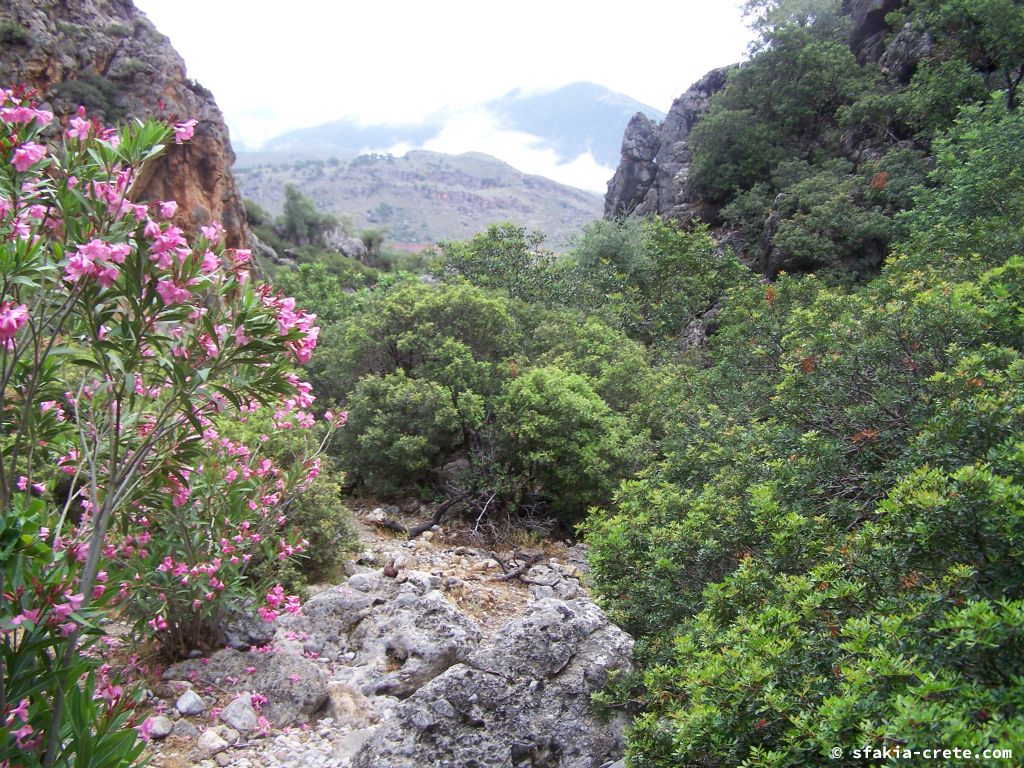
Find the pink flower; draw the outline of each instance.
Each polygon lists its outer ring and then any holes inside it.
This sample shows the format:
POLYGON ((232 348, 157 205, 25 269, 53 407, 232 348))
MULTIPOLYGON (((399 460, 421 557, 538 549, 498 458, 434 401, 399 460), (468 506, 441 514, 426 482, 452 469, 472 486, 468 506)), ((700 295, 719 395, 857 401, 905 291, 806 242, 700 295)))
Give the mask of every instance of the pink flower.
POLYGON ((68 263, 65 267, 64 274, 65 279, 71 282, 77 282, 80 278, 89 276, 93 274, 95 270, 95 263, 82 253, 78 252, 69 257, 68 263))
POLYGON ((17 746, 20 749, 27 749, 30 745, 27 741, 28 737, 33 733, 33 726, 26 724, 21 728, 10 732, 15 737, 17 746))
POLYGON ((197 119, 188 119, 190 120, 175 123, 172 127, 175 137, 175 143, 180 144, 193 138, 195 129, 198 123, 197 119))
POLYGON ((175 283, 171 278, 163 278, 158 281, 156 290, 165 304, 170 305, 187 302, 191 297, 191 292, 175 283))
POLYGON ((176 213, 178 207, 176 201, 158 201, 157 204, 160 216, 166 219, 172 218, 176 213))
POLYGON ((214 221, 210 225, 201 227, 201 232, 211 245, 217 244, 223 231, 222 225, 218 222, 214 221))
POLYGON ((12 302, 4 302, 0 307, 0 342, 5 342, 13 338, 17 331, 27 322, 28 310, 26 304, 20 304, 16 305, 12 302))
POLYGON ((25 172, 34 164, 40 160, 46 153, 46 148, 42 145, 31 142, 27 142, 20 146, 15 150, 11 161, 17 172, 25 172))
POLYGON ((220 260, 212 251, 208 250, 204 253, 201 269, 204 274, 210 274, 216 271, 220 265, 220 260))
POLYGON ((87 139, 90 132, 90 123, 81 116, 76 116, 69 121, 69 127, 66 131, 67 138, 87 139))
POLYGON ((28 723, 28 712, 29 700, 25 698, 20 700, 19 705, 8 713, 6 720, 6 725, 10 726, 14 721, 16 717, 24 723, 28 723))

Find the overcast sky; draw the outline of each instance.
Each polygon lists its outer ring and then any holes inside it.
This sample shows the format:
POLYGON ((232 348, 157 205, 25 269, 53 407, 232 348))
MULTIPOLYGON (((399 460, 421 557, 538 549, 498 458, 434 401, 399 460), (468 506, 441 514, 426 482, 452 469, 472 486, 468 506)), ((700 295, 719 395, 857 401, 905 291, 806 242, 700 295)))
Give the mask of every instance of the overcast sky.
MULTIPOLYGON (((666 112, 674 98, 709 69, 741 59, 751 35, 738 10, 739 0, 614 0, 520 0, 516 3, 454 0, 282 0, 134 0, 185 59, 189 75, 211 90, 225 115, 236 147, 256 148, 263 141, 292 128, 310 126, 350 115, 366 122, 414 122, 440 110, 463 111, 516 88, 545 89, 580 80, 595 82, 666 112)), ((546 162, 542 152, 513 137, 498 137, 474 115, 480 134, 477 146, 460 146, 473 138, 472 121, 451 132, 452 140, 431 147, 444 151, 495 151, 503 140, 508 146, 504 159, 519 166, 546 162)), ((586 157, 561 169, 578 177, 576 185, 593 188, 601 168, 586 168, 586 157)))

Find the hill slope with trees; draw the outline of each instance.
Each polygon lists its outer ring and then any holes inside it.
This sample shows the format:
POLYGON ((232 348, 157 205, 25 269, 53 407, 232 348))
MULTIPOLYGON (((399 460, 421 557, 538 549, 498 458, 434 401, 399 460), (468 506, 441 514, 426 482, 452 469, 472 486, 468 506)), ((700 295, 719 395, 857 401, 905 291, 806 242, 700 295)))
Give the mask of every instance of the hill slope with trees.
POLYGON ((351 408, 341 459, 352 483, 382 494, 417 493, 450 501, 471 520, 579 529, 590 545, 594 586, 611 616, 637 638, 638 674, 620 679, 601 696, 601 704, 634 711, 627 766, 791 766, 884 763, 883 749, 942 747, 998 758, 987 750, 1024 750, 1020 705, 1024 675, 1024 498, 1021 280, 1024 274, 1023 118, 1017 93, 1024 70, 1024 5, 1010 0, 860 3, 767 1, 749 3, 759 36, 750 62, 729 72, 691 128, 686 188, 706 222, 628 218, 594 224, 563 257, 546 252, 522 228, 496 226, 468 241, 441 247, 436 286, 395 278, 347 295, 313 265, 280 276, 286 289, 334 294, 338 323, 326 323, 322 343, 330 352, 309 372, 317 389, 351 408), (882 70, 879 55, 914 40, 912 67, 882 70))

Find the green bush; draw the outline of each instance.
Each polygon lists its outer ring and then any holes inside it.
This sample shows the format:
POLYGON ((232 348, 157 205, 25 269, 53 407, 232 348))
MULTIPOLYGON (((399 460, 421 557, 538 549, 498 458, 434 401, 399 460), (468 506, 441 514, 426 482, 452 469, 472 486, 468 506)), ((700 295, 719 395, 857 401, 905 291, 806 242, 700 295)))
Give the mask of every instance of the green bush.
POLYGON ((255 569, 257 578, 268 578, 282 585, 288 593, 304 595, 309 585, 343 580, 341 568, 347 556, 357 550, 359 541, 351 513, 343 501, 343 489, 338 477, 328 470, 313 480, 309 487, 295 498, 287 511, 288 525, 297 528, 306 542, 305 550, 297 557, 284 561, 267 561, 255 569))
POLYGON ((508 384, 498 401, 496 423, 499 451, 512 471, 525 479, 523 490, 537 493, 549 499, 553 511, 569 521, 581 520, 590 506, 607 502, 618 479, 624 475, 633 455, 626 420, 612 410, 595 392, 586 378, 552 367, 528 369, 508 384))
POLYGON ((391 494, 413 490, 417 484, 426 482, 437 461, 455 448, 462 436, 458 428, 459 413, 449 391, 436 382, 407 377, 403 370, 383 376, 368 376, 359 381, 348 402, 349 421, 338 434, 337 448, 343 468, 374 493, 391 494))
MULTIPOLYGON (((630 732, 629 761, 638 766, 716 765, 797 766, 829 762, 829 748, 935 743, 969 749, 1024 747, 1020 708, 1024 633, 1024 444, 1024 317, 1019 309, 1024 273, 1013 206, 1020 195, 1014 138, 1020 118, 1001 105, 993 112, 970 109, 942 141, 932 188, 920 191, 918 208, 901 219, 909 234, 877 277, 852 291, 815 278, 782 278, 770 286, 744 281, 726 293, 704 367, 685 371, 657 461, 619 487, 614 505, 591 516, 586 525, 595 587, 612 616, 638 638, 641 680, 615 695, 640 697, 643 711, 630 732)), ((786 179, 797 187, 819 174, 786 179)), ((839 764, 861 764, 849 753, 839 764)))

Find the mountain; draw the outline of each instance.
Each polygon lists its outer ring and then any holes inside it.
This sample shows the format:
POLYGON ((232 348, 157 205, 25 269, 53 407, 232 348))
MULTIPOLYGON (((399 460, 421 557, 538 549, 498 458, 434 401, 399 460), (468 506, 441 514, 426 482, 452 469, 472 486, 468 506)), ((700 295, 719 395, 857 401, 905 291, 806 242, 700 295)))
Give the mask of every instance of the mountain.
POLYGON ((530 93, 517 90, 487 104, 487 108, 498 117, 502 126, 539 137, 563 159, 569 160, 587 151, 602 165, 613 167, 619 162, 622 133, 622 125, 639 111, 655 120, 662 120, 666 114, 649 106, 599 85, 587 82, 576 82, 548 92, 530 93))
POLYGON ((240 155, 234 171, 243 194, 276 215, 283 207, 285 185, 295 184, 322 209, 348 217, 355 229, 385 228, 389 243, 412 248, 433 244, 440 240, 469 238, 494 222, 509 221, 542 231, 549 237, 549 245, 556 248, 584 225, 601 217, 602 204, 600 196, 563 185, 542 177, 524 174, 498 159, 479 153, 451 155, 416 149, 401 157, 383 154, 362 155, 350 160, 304 156, 288 161, 275 154, 240 155))
MULTIPOLYGON (((589 151, 600 165, 614 168, 619 160, 622 125, 639 111, 654 120, 662 120, 665 113, 594 83, 577 82, 544 92, 512 91, 479 107, 493 121, 498 130, 527 134, 536 138, 538 147, 552 149, 562 162, 572 160, 589 151)), ((371 151, 384 152, 398 145, 420 147, 441 134, 445 127, 464 113, 442 111, 418 123, 405 125, 363 124, 351 117, 311 127, 290 131, 266 142, 262 149, 274 152, 298 152, 331 154, 344 158, 353 157, 371 151)), ((464 151, 475 151, 481 147, 465 146, 464 151)))

